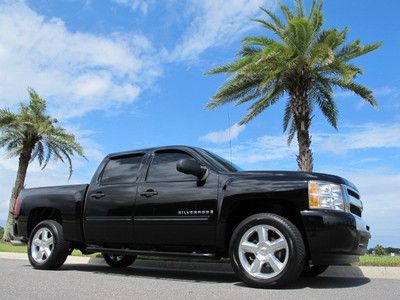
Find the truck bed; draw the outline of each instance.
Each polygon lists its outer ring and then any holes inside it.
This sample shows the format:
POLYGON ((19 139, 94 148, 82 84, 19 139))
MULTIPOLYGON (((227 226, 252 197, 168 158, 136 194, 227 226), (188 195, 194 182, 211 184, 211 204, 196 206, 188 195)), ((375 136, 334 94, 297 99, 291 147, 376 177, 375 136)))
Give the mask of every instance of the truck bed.
POLYGON ((23 205, 22 204, 21 218, 20 222, 26 222, 26 226, 21 226, 26 228, 28 235, 30 230, 31 230, 28 216, 31 216, 35 214, 35 210, 39 210, 48 207, 56 207, 60 210, 53 213, 58 214, 65 229, 66 239, 73 241, 81 242, 83 237, 82 228, 82 214, 85 196, 89 185, 87 184, 82 184, 80 185, 72 185, 56 186, 24 189, 20 194, 23 205))

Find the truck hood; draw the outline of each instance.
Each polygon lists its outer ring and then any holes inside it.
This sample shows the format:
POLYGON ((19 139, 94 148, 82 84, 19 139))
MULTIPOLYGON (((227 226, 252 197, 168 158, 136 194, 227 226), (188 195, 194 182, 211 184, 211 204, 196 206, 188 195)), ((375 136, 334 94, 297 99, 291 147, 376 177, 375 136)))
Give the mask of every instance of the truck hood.
POLYGON ((355 185, 349 181, 339 176, 329 174, 319 173, 314 173, 294 171, 239 171, 237 172, 230 172, 228 176, 235 178, 239 178, 243 179, 247 178, 251 179, 256 178, 260 179, 263 178, 273 180, 279 180, 279 176, 286 180, 288 179, 309 181, 312 180, 317 180, 326 181, 338 184, 342 184, 346 185, 350 187, 356 191, 358 191, 355 185))

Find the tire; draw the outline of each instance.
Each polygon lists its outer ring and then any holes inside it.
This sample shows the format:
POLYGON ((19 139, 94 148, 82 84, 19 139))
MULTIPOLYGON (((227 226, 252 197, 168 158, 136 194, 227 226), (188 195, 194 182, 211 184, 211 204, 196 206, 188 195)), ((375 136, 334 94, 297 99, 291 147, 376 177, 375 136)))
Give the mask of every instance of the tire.
POLYGON ((114 255, 102 253, 105 260, 108 265, 114 268, 124 268, 128 267, 133 264, 136 259, 136 256, 124 255, 114 255))
POLYGON ((231 238, 230 245, 230 258, 233 269, 238 276, 249 286, 259 288, 269 288, 284 287, 298 278, 302 271, 305 263, 306 252, 301 233, 295 225, 288 220, 278 215, 265 213, 250 216, 240 223, 234 231, 231 238))
POLYGON ((315 277, 321 274, 325 271, 326 271, 329 266, 330 265, 314 265, 310 267, 306 267, 303 271, 301 275, 301 276, 306 277, 315 277))
POLYGON ((50 270, 54 270, 59 268, 63 265, 69 254, 70 244, 64 239, 63 228, 58 222, 51 220, 45 220, 36 225, 30 236, 28 244, 28 256, 30 263, 35 269, 50 270))

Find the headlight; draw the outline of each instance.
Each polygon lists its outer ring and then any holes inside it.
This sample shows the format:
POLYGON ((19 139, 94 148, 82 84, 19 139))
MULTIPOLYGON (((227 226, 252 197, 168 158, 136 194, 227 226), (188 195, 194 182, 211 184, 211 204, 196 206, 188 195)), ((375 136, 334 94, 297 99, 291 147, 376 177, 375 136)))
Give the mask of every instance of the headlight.
POLYGON ((308 183, 309 205, 310 209, 330 209, 334 210, 347 211, 346 201, 343 189, 341 185, 328 182, 316 181, 311 181, 308 183))

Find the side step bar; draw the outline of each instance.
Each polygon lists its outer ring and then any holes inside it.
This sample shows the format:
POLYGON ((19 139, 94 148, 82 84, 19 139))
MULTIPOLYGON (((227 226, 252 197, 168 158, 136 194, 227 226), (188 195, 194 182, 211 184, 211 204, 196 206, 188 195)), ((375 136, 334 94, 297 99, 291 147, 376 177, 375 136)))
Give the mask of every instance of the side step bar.
POLYGON ((164 256, 187 257, 193 257, 212 258, 216 258, 216 255, 212 253, 208 253, 186 252, 167 252, 163 251, 143 250, 122 249, 114 248, 91 247, 87 247, 85 250, 88 252, 100 252, 109 254, 128 255, 139 255, 160 256, 164 256))

